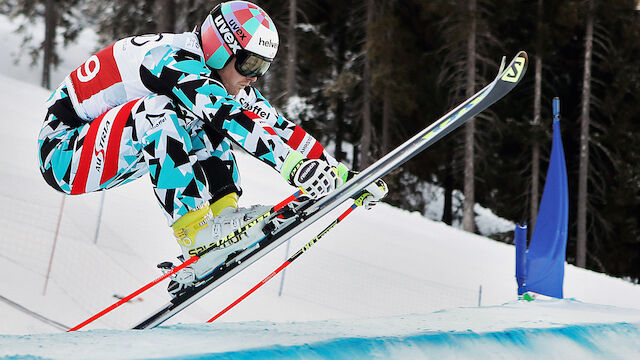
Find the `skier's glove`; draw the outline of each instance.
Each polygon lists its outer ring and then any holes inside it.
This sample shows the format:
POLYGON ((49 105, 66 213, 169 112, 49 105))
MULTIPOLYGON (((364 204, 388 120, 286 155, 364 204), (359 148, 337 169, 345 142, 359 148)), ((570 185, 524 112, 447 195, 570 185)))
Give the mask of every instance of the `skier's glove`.
MULTIPOLYGON (((369 210, 379 202, 383 198, 388 194, 388 186, 382 179, 378 179, 366 187, 361 193, 357 194, 354 198, 356 205, 363 206, 368 210, 369 210)), ((348 169, 344 164, 340 163, 337 169, 341 183, 345 183, 358 174, 359 173, 348 169)))
POLYGON ((281 172, 282 176, 292 185, 301 188, 305 194, 314 199, 320 198, 337 188, 341 183, 336 168, 332 167, 323 160, 315 159, 306 159, 303 155, 296 151, 292 151, 285 160, 281 172))
POLYGON ((382 179, 378 179, 366 187, 364 190, 355 200, 356 205, 365 207, 365 209, 369 210, 378 203, 382 199, 386 196, 388 192, 388 188, 386 183, 382 179))

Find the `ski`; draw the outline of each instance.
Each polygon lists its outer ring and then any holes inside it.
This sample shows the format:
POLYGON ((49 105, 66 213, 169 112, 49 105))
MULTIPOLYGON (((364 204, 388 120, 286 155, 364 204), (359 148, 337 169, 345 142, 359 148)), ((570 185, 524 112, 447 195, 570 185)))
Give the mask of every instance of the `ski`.
POLYGON ((225 243, 238 241, 241 236, 249 229, 259 223, 259 220, 273 216, 277 216, 285 211, 287 207, 291 208, 293 204, 299 204, 294 207, 300 210, 309 204, 305 199, 303 192, 300 190, 275 205, 265 212, 216 242, 203 249, 196 254, 179 265, 174 267, 172 263, 168 262, 162 263, 157 266, 163 270, 163 275, 157 278, 126 296, 115 303, 92 316, 81 323, 68 330, 68 332, 76 331, 100 318, 125 303, 136 297, 182 269, 197 261, 206 253, 222 246, 226 246, 225 243))
POLYGON ((321 217, 332 210, 339 204, 354 196, 363 188, 397 168, 487 108, 513 90, 522 78, 526 71, 528 63, 528 57, 525 51, 520 51, 505 69, 505 58, 502 59, 498 74, 492 82, 426 128, 382 158, 377 161, 348 182, 324 198, 307 208, 304 212, 303 216, 313 219, 321 217))
POLYGON ((302 224, 305 221, 296 214, 279 211, 272 214, 275 220, 279 223, 276 227, 273 222, 269 223, 264 227, 270 231, 261 239, 241 252, 230 256, 225 263, 217 268, 204 280, 199 283, 194 288, 189 288, 174 298, 150 316, 133 327, 132 329, 139 329, 154 328, 178 313, 203 296, 222 284, 248 266, 261 258, 282 243, 290 238, 289 232, 302 224), (290 215, 282 220, 277 217, 277 215, 290 215))
POLYGON ((527 69, 528 59, 526 52, 521 50, 505 68, 505 58, 503 58, 497 75, 493 81, 465 101, 388 154, 368 167, 342 186, 318 201, 312 202, 290 217, 280 226, 273 228, 272 232, 237 256, 215 270, 204 282, 176 297, 149 317, 138 324, 133 329, 153 328, 161 324, 238 273, 252 263, 256 261, 290 238, 294 236, 350 198, 355 196, 367 186, 400 166, 487 108, 510 92, 519 83, 527 69))
POLYGON ((268 275, 261 281, 248 291, 206 322, 213 322, 250 295, 283 270, 315 244, 325 235, 359 206, 355 203, 345 211, 315 237, 290 257, 275 270, 268 275))

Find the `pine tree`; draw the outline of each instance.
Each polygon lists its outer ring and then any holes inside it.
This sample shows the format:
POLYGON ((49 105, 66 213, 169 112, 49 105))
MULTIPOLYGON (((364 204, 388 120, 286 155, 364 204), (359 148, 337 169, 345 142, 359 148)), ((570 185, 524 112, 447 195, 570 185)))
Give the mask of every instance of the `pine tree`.
POLYGON ((532 133, 531 156, 531 177, 530 202, 529 227, 534 230, 538 212, 540 168, 540 146, 541 110, 542 86, 542 47, 543 25, 543 0, 538 0, 536 8, 537 15, 536 26, 536 37, 534 61, 534 77, 535 81, 534 90, 533 118, 531 123, 532 133))
POLYGON ((362 92, 363 97, 362 102, 361 131, 360 146, 360 155, 359 168, 365 168, 373 162, 373 123, 371 110, 372 106, 372 80, 371 59, 366 49, 368 44, 374 40, 370 29, 374 21, 374 17, 375 5, 373 0, 365 0, 365 4, 366 19, 364 23, 365 42, 364 43, 365 50, 363 56, 364 63, 362 76, 363 80, 362 92))
POLYGON ((91 5, 90 11, 96 24, 96 29, 104 46, 125 37, 137 35, 156 33, 158 28, 158 21, 156 9, 156 1, 148 0, 118 1, 116 0, 89 0, 91 5))
POLYGON ((578 205, 577 224, 578 228, 577 243, 576 265, 580 267, 585 267, 586 263, 587 243, 587 234, 586 230, 587 226, 587 203, 588 191, 587 186, 589 162, 589 142, 591 83, 592 79, 591 74, 593 47, 594 5, 593 0, 587 0, 586 31, 585 38, 584 61, 584 71, 582 93, 580 146, 580 165, 578 177, 578 205))
MULTIPOLYGON (((24 35, 24 40, 21 46, 20 54, 29 54, 31 66, 41 61, 42 67, 42 78, 41 85, 46 88, 51 88, 51 69, 57 66, 60 61, 58 43, 61 37, 63 47, 76 39, 80 31, 88 25, 84 15, 84 4, 82 0, 71 0, 67 1, 57 0, 15 1, 1 0, 0 7, 5 9, 5 13, 12 17, 23 16, 24 20, 15 31, 24 35), (34 36, 39 37, 34 31, 34 23, 43 22, 45 31, 42 42, 34 43, 34 36)), ((23 61, 22 57, 16 61, 23 61)))

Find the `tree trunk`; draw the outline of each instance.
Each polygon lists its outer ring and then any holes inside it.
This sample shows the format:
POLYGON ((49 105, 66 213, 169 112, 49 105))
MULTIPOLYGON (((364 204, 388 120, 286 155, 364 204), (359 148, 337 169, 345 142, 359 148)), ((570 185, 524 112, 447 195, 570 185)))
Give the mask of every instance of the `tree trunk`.
MULTIPOLYGON (((473 209, 475 203, 474 164, 475 128, 475 120, 471 118, 465 126, 464 165, 464 194, 465 196, 463 208, 463 219, 462 223, 464 231, 475 232, 474 210, 473 209)), ((475 91, 476 48, 476 18, 475 14, 476 8, 476 0, 468 0, 469 31, 467 45, 467 73, 466 96, 469 97, 473 95, 475 91)))
POLYGON ((453 215, 452 201, 453 195, 454 179, 453 168, 454 164, 453 147, 450 142, 447 142, 445 151, 446 157, 445 162, 443 186, 444 188, 444 204, 442 218, 442 222, 448 225, 452 225, 453 215))
POLYGON ((584 268, 586 265, 587 241, 587 223, 588 183, 590 128, 590 116, 589 112, 591 91, 590 87, 591 83, 592 49, 593 51, 593 28, 594 16, 593 9, 594 7, 593 0, 587 0, 588 11, 586 21, 585 49, 584 58, 584 70, 582 96, 581 107, 581 127, 579 157, 578 188, 577 219, 577 232, 576 265, 584 268))
POLYGON ((287 30, 287 59, 286 78, 287 90, 286 88, 287 97, 289 98, 297 94, 296 76, 297 58, 296 27, 297 21, 297 0, 289 0, 289 20, 287 30))
MULTIPOLYGON (((382 124, 381 128, 380 153, 379 155, 385 155, 391 151, 391 130, 395 123, 392 98, 393 92, 391 87, 383 83, 382 86, 384 87, 383 94, 382 124)), ((396 4, 395 5, 396 0, 387 0, 379 4, 379 10, 381 14, 391 13, 396 4)), ((394 39, 394 26, 388 26, 384 33, 383 41, 390 44, 394 39)), ((387 64, 384 65, 394 70, 395 60, 393 56, 385 56, 383 61, 387 64)), ((394 77, 390 74, 385 77, 394 77)))
MULTIPOLYGON (((371 164, 372 132, 371 107, 371 61, 365 49, 363 81, 363 101, 362 122, 361 126, 362 132, 360 144, 360 160, 359 164, 360 168, 365 168, 371 164)), ((369 41, 373 41, 369 33, 368 29, 373 21, 373 17, 374 5, 373 0, 367 0, 366 7, 367 19, 365 24, 366 28, 366 35, 365 48, 369 43, 369 41)))
MULTIPOLYGON (((529 228, 534 229, 538 211, 539 196, 540 160, 540 148, 539 129, 541 125, 541 104, 542 58, 541 54, 542 50, 541 41, 543 0, 538 0, 537 7, 537 37, 536 45, 535 68, 534 100, 533 119, 532 126, 534 136, 532 140, 531 178, 530 201, 530 218, 529 228)), ((532 234, 531 230, 528 234, 532 234)))
POLYGON ((393 121, 393 113, 391 99, 391 90, 387 87, 384 91, 383 109, 382 118, 382 134, 381 147, 383 155, 388 153, 390 149, 390 134, 391 124, 393 121))
MULTIPOLYGON (((346 105, 343 96, 340 94, 336 96, 336 101, 334 113, 335 123, 335 135, 336 147, 334 155, 337 161, 342 161, 346 159, 346 155, 342 147, 347 130, 345 120, 344 120, 346 111, 345 107, 346 105)), ((336 30, 340 32, 340 34, 335 34, 336 48, 336 70, 338 74, 344 71, 346 61, 345 58, 346 56, 345 31, 342 26, 338 26, 336 30)), ((358 163, 356 159, 357 147, 354 145, 354 156, 352 160, 352 168, 358 169, 358 163)))
MULTIPOLYGON (((344 136, 346 132, 344 120, 345 112, 345 105, 343 99, 339 99, 336 105, 335 116, 336 125, 335 132, 336 149, 334 155, 337 161, 342 161, 346 159, 346 155, 342 148, 342 145, 344 141, 344 136)), ((358 164, 355 160, 355 156, 354 154, 353 165, 358 164)), ((352 167, 357 168, 356 165, 352 167)))
POLYGON ((41 85, 45 88, 49 89, 51 80, 51 69, 54 63, 55 51, 55 42, 57 22, 57 15, 55 3, 55 0, 46 0, 45 5, 45 38, 43 44, 43 51, 44 53, 43 57, 42 80, 41 85))

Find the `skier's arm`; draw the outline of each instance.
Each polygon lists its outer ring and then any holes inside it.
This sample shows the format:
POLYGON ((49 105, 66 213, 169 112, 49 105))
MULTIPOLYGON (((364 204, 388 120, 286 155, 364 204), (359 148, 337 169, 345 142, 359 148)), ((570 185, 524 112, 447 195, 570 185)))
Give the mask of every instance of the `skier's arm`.
MULTIPOLYGON (((346 165, 339 162, 332 157, 317 140, 301 128, 281 115, 277 111, 261 94, 258 90, 252 87, 245 87, 236 98, 244 107, 254 112, 260 116, 260 120, 266 123, 292 148, 298 151, 310 159, 320 159, 324 160, 334 168, 338 176, 339 180, 338 186, 346 182, 355 176, 357 172, 349 170, 346 165)), ((378 179, 373 183, 369 185, 359 194, 355 198, 357 204, 369 209, 376 205, 380 200, 386 196, 388 192, 388 188, 386 184, 382 179, 378 179)))
POLYGON ((168 96, 214 129, 241 146, 255 157, 261 160, 275 169, 291 184, 303 190, 311 197, 318 198, 333 190, 339 183, 337 174, 327 162, 314 159, 308 159, 298 152, 292 149, 279 137, 273 129, 259 121, 259 117, 255 113, 243 109, 241 105, 229 96, 222 83, 213 78, 212 74, 200 56, 191 52, 166 46, 153 49, 147 54, 140 68, 142 82, 153 92, 168 96))
POLYGON ((244 110, 240 104, 230 97, 220 82, 214 79, 211 72, 200 56, 185 50, 166 46, 152 49, 146 56, 140 68, 141 79, 147 88, 156 93, 168 96, 213 128, 242 147, 257 158, 280 172, 285 160, 291 151, 290 147, 277 136, 262 126, 257 126, 254 121, 257 116, 252 112, 244 110))
POLYGON ((243 106, 259 115, 261 121, 269 125, 283 141, 293 149, 301 153, 306 157, 310 159, 320 159, 325 161, 335 168, 339 167, 339 162, 325 150, 325 148, 312 136, 299 126, 282 116, 262 95, 258 90, 252 87, 247 87, 240 92, 236 97, 243 106))

